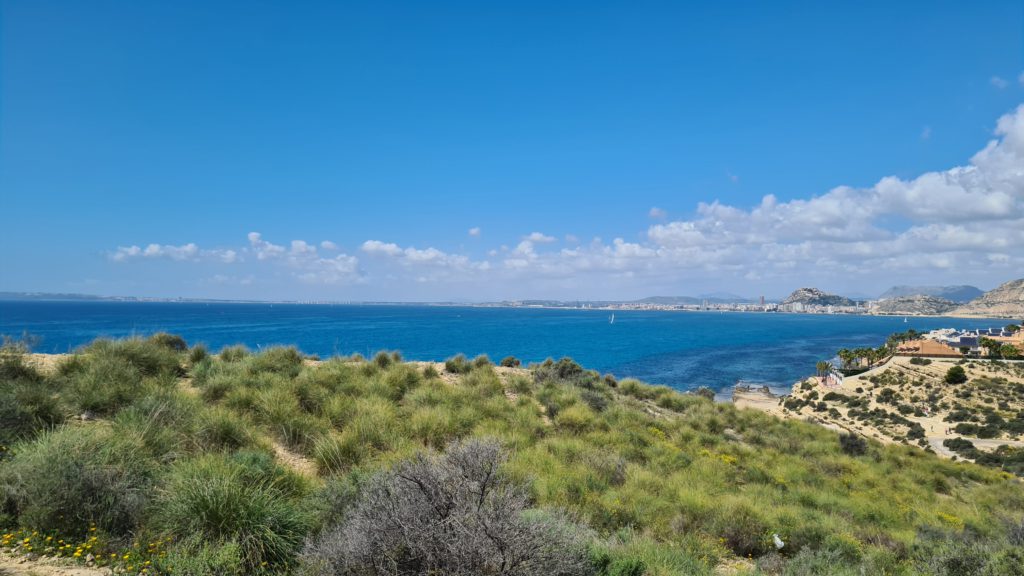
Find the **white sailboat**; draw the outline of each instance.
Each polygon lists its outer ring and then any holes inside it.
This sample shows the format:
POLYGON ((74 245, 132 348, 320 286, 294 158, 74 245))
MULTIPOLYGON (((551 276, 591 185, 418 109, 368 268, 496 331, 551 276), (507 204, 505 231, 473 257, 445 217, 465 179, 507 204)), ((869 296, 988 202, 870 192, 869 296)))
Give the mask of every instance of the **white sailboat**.
POLYGON ((613 314, 611 314, 609 322, 610 324, 614 324, 615 318, 614 312, 613 314))

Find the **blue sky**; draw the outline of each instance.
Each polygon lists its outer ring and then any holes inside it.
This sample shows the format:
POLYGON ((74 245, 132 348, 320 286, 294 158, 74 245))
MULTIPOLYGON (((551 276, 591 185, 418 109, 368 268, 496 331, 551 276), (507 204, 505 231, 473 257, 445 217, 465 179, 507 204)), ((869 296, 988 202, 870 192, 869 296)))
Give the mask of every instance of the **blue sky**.
POLYGON ((369 299, 619 298, 718 291, 779 296, 807 283, 840 292, 873 294, 897 283, 973 283, 985 289, 1024 273, 1024 110, 1024 6, 1019 2, 714 3, 600 2, 62 2, 5 0, 0 12, 0 290, 209 297, 369 299))

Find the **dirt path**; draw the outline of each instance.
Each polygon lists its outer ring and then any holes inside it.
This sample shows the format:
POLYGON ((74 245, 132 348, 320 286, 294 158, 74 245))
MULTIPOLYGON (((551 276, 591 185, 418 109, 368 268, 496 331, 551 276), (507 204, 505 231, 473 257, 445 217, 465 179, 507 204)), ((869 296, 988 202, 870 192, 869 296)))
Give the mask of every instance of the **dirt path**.
POLYGON ((23 557, 15 557, 5 552, 0 552, 0 576, 110 576, 111 570, 104 568, 91 568, 70 564, 61 559, 51 558, 41 558, 33 560, 28 560, 23 557))
POLYGON ((303 476, 312 477, 316 477, 318 472, 317 465, 310 459, 298 453, 292 451, 278 441, 271 439, 271 445, 277 459, 284 465, 303 476))

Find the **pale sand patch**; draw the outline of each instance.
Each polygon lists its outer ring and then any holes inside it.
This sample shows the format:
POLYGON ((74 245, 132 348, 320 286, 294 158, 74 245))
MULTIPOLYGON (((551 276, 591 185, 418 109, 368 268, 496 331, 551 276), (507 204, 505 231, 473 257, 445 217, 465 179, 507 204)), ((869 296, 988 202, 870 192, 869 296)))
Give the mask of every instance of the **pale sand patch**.
POLYGON ((113 573, 108 568, 91 568, 72 564, 68 560, 60 558, 42 557, 33 560, 29 560, 24 557, 14 556, 6 552, 0 552, 0 576, 107 576, 113 573))
POLYGON ((51 373, 55 372, 60 363, 72 355, 70 354, 53 354, 31 353, 24 356, 31 366, 44 373, 51 373))

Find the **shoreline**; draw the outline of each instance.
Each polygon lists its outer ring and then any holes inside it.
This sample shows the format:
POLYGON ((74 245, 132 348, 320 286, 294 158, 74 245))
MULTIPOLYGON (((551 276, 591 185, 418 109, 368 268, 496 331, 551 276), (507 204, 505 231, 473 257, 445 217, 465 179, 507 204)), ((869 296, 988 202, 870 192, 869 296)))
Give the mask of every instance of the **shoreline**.
MULTIPOLYGON (((0 298, 0 302, 9 303, 101 303, 140 304, 196 304, 237 305, 326 306, 381 307, 389 306, 404 307, 492 308, 497 309, 562 310, 616 312, 665 312, 720 313, 772 315, 865 317, 944 318, 1003 321, 1015 322, 1021 319, 1011 316, 972 314, 887 314, 864 312, 799 312, 774 310, 706 309, 663 307, 634 307, 628 303, 593 306, 518 305, 500 303, 375 301, 232 300, 177 298, 117 297, 103 297, 65 298, 55 297, 25 298, 0 298)), ((748 306, 757 306, 752 303, 737 303, 725 305, 748 306)))

